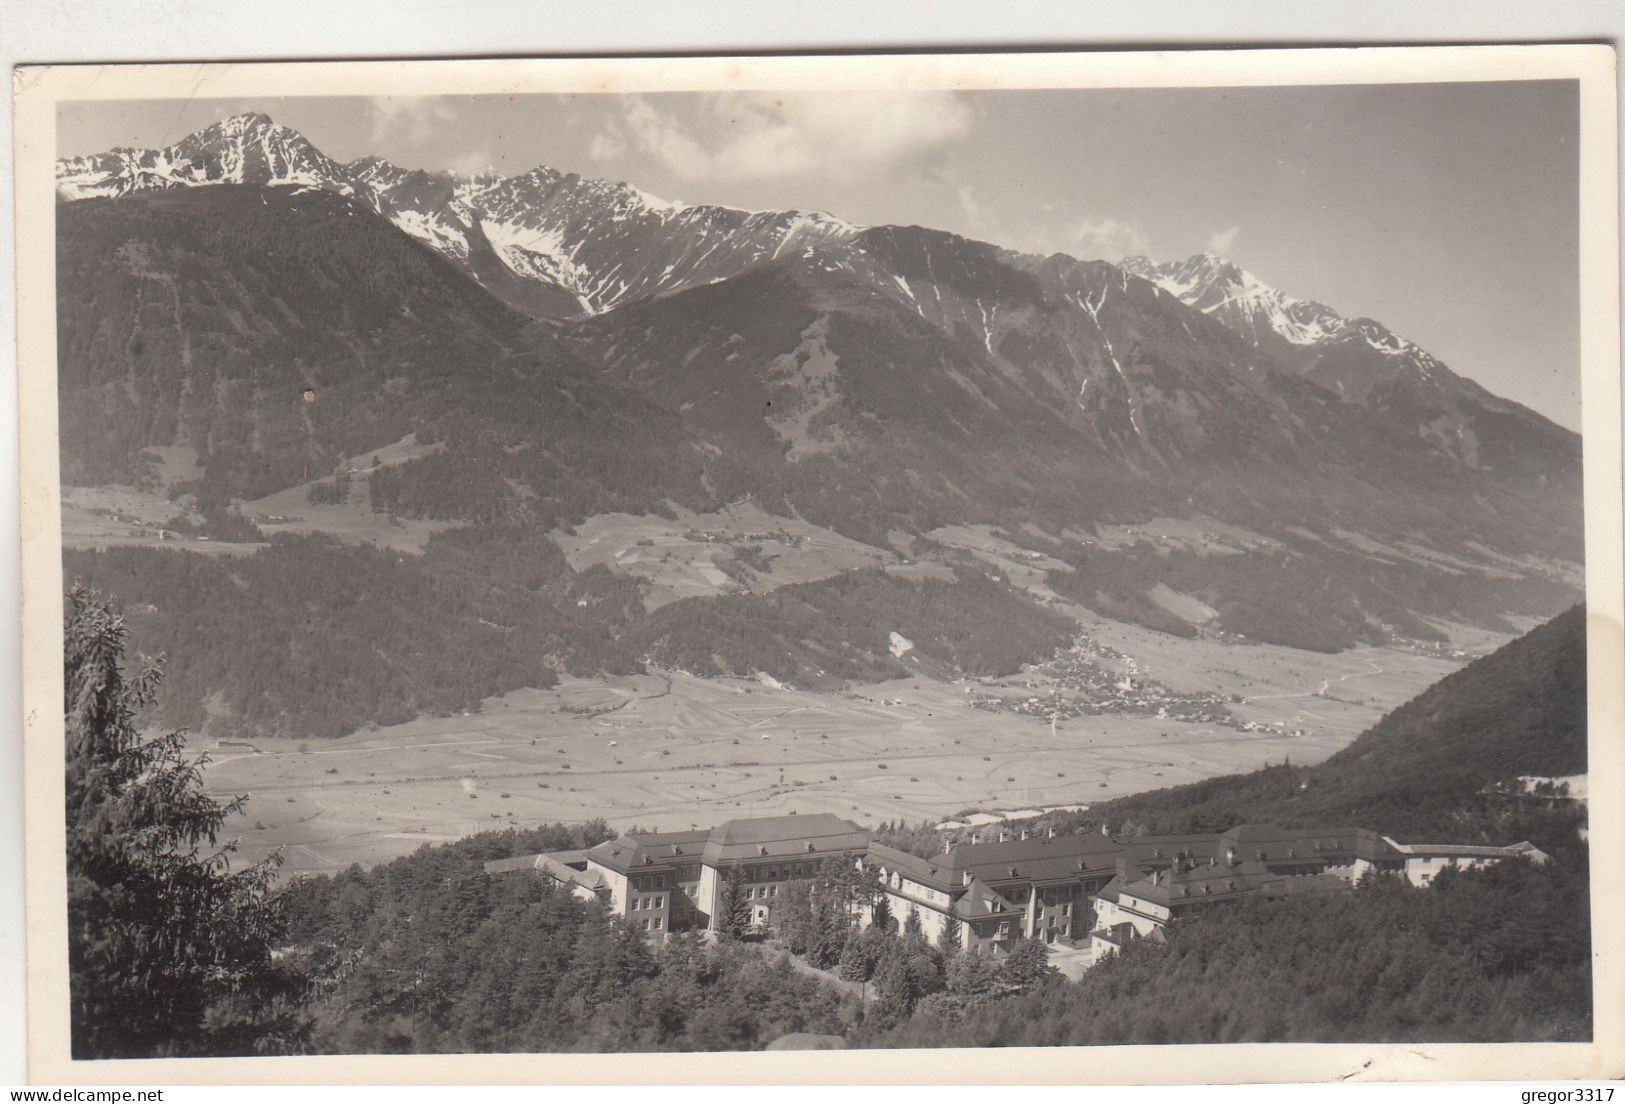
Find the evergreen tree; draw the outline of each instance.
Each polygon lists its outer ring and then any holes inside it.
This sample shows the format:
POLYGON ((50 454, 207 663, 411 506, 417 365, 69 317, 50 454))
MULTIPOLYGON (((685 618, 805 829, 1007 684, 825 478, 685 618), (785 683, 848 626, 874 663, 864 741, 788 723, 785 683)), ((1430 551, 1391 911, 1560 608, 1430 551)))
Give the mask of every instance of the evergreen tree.
POLYGON ((737 868, 731 868, 723 872, 720 884, 715 921, 715 929, 722 938, 739 939, 744 936, 750 924, 750 903, 737 868))
POLYGON ((777 935, 792 954, 805 955, 815 940, 815 931, 809 883, 800 879, 785 886, 774 912, 777 935))
POLYGON ((1022 939, 1005 959, 999 971, 1002 980, 1016 990, 1025 992, 1038 988, 1058 978, 1059 972, 1048 963, 1049 947, 1040 939, 1022 939))
POLYGON ((903 927, 903 936, 905 940, 924 944, 925 940, 922 921, 917 906, 911 902, 903 927))
POLYGON ((950 992, 966 997, 985 997, 993 994, 998 987, 999 966, 990 956, 978 954, 962 954, 951 959, 945 966, 945 981, 950 992))
POLYGON ((848 937, 842 951, 839 963, 840 976, 844 981, 865 982, 870 978, 870 965, 859 933, 853 931, 848 937))
POLYGON ((286 928, 269 894, 279 855, 239 871, 229 869, 233 843, 220 844, 219 832, 227 817, 242 811, 246 798, 220 804, 203 792, 200 767, 207 760, 185 758, 180 732, 143 740, 135 715, 154 700, 161 671, 153 665, 128 678, 123 668, 126 632, 123 620, 101 597, 76 585, 67 596, 65 646, 66 806, 70 990, 73 1056, 80 1059, 285 1052, 299 1046, 298 1007, 304 980, 292 969, 272 963, 271 952, 286 928))
POLYGON ((809 960, 817 967, 827 969, 838 963, 852 925, 848 914, 842 905, 825 894, 820 894, 813 899, 813 907, 815 938, 809 952, 809 960))
POLYGON ((950 913, 945 919, 938 943, 940 949, 945 958, 950 958, 960 954, 963 950, 962 941, 962 922, 955 916, 950 913))
POLYGON ((876 1000, 873 1009, 874 1015, 883 1022, 894 1023, 907 1017, 912 1011, 918 996, 913 973, 909 968, 907 957, 894 944, 889 953, 883 956, 874 972, 876 1000))
POLYGON ((895 921, 892 915, 888 897, 882 895, 877 897, 871 915, 871 926, 889 934, 895 928, 895 921))

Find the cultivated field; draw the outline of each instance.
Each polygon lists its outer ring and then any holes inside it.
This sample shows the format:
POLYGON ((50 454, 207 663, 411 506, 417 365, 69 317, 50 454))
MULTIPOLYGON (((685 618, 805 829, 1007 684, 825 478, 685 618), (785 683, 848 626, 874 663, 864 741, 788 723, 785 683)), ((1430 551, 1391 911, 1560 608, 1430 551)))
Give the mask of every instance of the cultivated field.
MULTIPOLYGON (((324 533, 353 544, 374 544, 399 551, 420 552, 431 535, 453 524, 422 519, 398 519, 371 510, 368 481, 369 474, 441 451, 443 444, 419 445, 412 436, 341 462, 335 472, 317 473, 306 483, 239 505, 239 511, 268 537, 276 533, 324 533), (343 502, 317 505, 308 500, 309 489, 315 484, 332 484, 340 472, 351 480, 347 499, 343 502)), ((165 489, 144 491, 125 485, 64 486, 62 493, 63 547, 91 550, 117 546, 146 546, 185 550, 214 555, 247 555, 265 546, 263 542, 230 543, 180 535, 162 525, 179 514, 196 523, 202 519, 166 497, 165 489)), ((155 472, 159 489, 199 476, 195 450, 178 446, 147 449, 162 458, 155 472)))
POLYGON ((1395 649, 1363 649, 1332 657, 1259 646, 1221 647, 1104 623, 1090 631, 1135 656, 1145 672, 1178 688, 1243 686, 1248 702, 1232 708, 1241 719, 1281 723, 1286 731, 1247 732, 1146 717, 1100 716, 1049 724, 1041 719, 974 709, 965 704, 972 690, 995 689, 996 682, 901 680, 834 693, 799 691, 763 681, 656 674, 611 680, 568 680, 552 691, 520 691, 486 702, 479 714, 419 720, 327 742, 266 741, 254 748, 218 747, 205 777, 213 793, 251 795, 247 814, 232 824, 249 858, 283 845, 289 873, 322 872, 389 859, 427 843, 506 826, 603 817, 616 827, 684 828, 741 816, 826 810, 859 821, 940 818, 970 807, 1000 808, 1085 802, 1261 766, 1287 756, 1305 764, 1325 757, 1396 705, 1461 663, 1395 649))
POLYGON ((805 521, 772 516, 750 501, 704 515, 678 509, 675 521, 651 515, 606 514, 596 516, 570 530, 550 533, 577 572, 597 564, 645 580, 644 603, 649 610, 682 598, 712 596, 733 592, 765 593, 780 586, 823 579, 845 571, 885 565, 895 560, 890 554, 805 521), (736 547, 755 547, 755 566, 733 567, 731 575, 719 565, 736 559, 736 547))
POLYGON ((372 543, 398 551, 420 552, 432 533, 452 527, 452 523, 420 519, 400 519, 372 511, 368 481, 370 474, 442 451, 443 444, 418 445, 414 434, 399 441, 341 462, 333 473, 323 472, 308 482, 241 505, 242 514, 259 525, 265 534, 321 532, 353 544, 372 543), (340 473, 351 481, 345 502, 318 505, 309 502, 309 489, 316 484, 333 484, 340 473))
POLYGON ((182 535, 164 525, 184 510, 160 494, 120 485, 99 486, 63 486, 61 499, 62 543, 64 548, 90 550, 126 546, 179 549, 212 555, 247 555, 263 547, 263 543, 229 543, 182 535))

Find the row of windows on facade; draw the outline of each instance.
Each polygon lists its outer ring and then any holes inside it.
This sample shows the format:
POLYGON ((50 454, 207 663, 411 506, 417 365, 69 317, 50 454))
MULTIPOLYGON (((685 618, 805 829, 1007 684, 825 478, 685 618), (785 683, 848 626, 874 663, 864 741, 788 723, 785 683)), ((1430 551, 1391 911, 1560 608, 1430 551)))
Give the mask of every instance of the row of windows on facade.
POLYGON ((659 909, 664 907, 665 899, 663 895, 651 897, 633 897, 628 909, 632 911, 659 909))
MULTIPOLYGON (((743 868, 743 880, 750 881, 767 880, 802 879, 814 877, 817 870, 816 864, 795 864, 783 866, 743 868)), ((668 889, 666 873, 633 879, 633 888, 638 891, 668 889)), ((696 866, 678 868, 672 875, 678 884, 697 881, 700 875, 700 868, 696 866)))

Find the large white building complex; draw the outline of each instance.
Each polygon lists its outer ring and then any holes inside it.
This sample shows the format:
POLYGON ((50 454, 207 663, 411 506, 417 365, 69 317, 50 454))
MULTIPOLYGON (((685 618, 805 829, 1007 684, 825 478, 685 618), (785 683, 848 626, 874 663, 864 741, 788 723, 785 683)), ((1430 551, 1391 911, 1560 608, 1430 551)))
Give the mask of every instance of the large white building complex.
POLYGON ((489 873, 530 869, 577 896, 600 901, 639 931, 653 936, 716 928, 725 879, 744 895, 752 929, 772 930, 788 883, 811 878, 828 860, 855 864, 873 873, 888 910, 900 923, 917 916, 926 937, 937 944, 952 937, 967 952, 1000 955, 1022 938, 1073 945, 1088 941, 1098 957, 1135 938, 1157 938, 1169 923, 1202 909, 1251 897, 1266 899, 1347 892, 1367 873, 1396 875, 1424 887, 1444 868, 1468 868, 1515 858, 1545 863, 1547 855, 1525 841, 1505 847, 1399 842, 1363 828, 1286 829, 1272 824, 1244 824, 1217 834, 1119 837, 1003 829, 924 858, 874 841, 865 829, 828 813, 731 820, 706 831, 631 833, 584 850, 525 856, 486 863, 489 873))

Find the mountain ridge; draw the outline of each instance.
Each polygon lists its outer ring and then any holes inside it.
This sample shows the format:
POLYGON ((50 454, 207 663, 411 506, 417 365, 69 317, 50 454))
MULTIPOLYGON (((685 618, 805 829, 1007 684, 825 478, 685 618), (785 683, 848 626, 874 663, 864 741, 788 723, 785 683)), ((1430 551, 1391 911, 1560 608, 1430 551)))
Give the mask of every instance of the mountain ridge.
MULTIPOLYGON (((237 452, 199 447, 216 499, 252 499, 303 481, 296 474, 413 434, 444 449, 398 464, 367 482, 375 511, 460 524, 571 524, 598 513, 708 507, 749 496, 780 516, 798 516, 883 549, 954 524, 998 525, 1077 572, 1067 590, 1095 610, 1141 609, 1156 555, 1188 595, 1253 630, 1241 606, 1270 605, 1268 636, 1332 649, 1451 616, 1501 628, 1501 615, 1549 616, 1581 553, 1578 438, 1531 413, 1507 414, 1452 374, 1452 399, 1480 447, 1469 456, 1415 389, 1383 385, 1354 402, 1324 382, 1323 364, 1282 359, 1221 317, 1118 265, 1055 254, 1042 258, 922 226, 858 227, 827 216, 662 204, 634 187, 538 168, 517 177, 460 180, 363 157, 340 166, 290 130, 258 115, 229 119, 162 151, 126 151, 63 161, 59 242, 60 302, 65 471, 104 478, 151 446, 208 443, 211 425, 238 428, 237 452), (1097 525, 1140 525, 1156 518, 1214 518, 1258 535, 1237 561, 1165 548, 1089 552, 1097 525), (317 414, 265 389, 335 383, 338 364, 355 373, 356 418, 330 440, 310 436, 317 414), (242 422, 244 388, 276 412, 242 422), (1266 577, 1292 583, 1283 602, 1254 583, 1266 577), (1287 621, 1335 624, 1307 638, 1287 621), (366 397, 382 382, 397 389, 392 402, 366 397)), ((1199 275, 1233 280, 1241 270, 1204 257, 1199 275)))
POLYGON ((1578 453, 1578 436, 1524 406, 1495 395, 1472 380, 1457 374, 1425 350, 1370 317, 1347 318, 1325 304, 1291 296, 1231 262, 1210 253, 1199 253, 1182 262, 1156 263, 1143 256, 1126 257, 1123 267, 1220 322, 1292 371, 1335 392, 1342 399, 1408 419, 1434 445, 1471 468, 1499 468, 1539 482, 1540 472, 1525 460, 1531 448, 1543 454, 1578 453), (1516 424, 1516 443, 1509 441, 1509 421, 1516 424))

